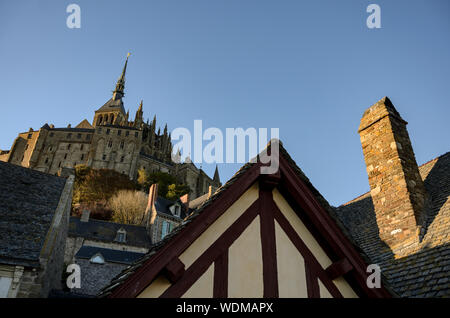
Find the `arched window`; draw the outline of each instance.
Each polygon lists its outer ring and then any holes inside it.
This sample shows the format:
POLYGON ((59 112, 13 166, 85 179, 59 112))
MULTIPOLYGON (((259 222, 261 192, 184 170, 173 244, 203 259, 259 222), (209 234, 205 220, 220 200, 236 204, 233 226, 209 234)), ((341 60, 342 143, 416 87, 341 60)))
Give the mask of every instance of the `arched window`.
POLYGON ((102 122, 103 117, 101 114, 98 118, 98 120, 97 124, 101 124, 102 122))
POLYGON ((105 123, 108 123, 108 115, 105 115, 104 120, 105 123))

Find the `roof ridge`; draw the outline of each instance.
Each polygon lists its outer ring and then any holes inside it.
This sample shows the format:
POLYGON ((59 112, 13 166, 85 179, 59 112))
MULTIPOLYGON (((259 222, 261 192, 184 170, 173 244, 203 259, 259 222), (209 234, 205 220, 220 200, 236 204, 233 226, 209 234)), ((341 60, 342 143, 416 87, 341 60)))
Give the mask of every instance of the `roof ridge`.
POLYGON ((25 167, 8 162, 0 161, 1 164, 3 164, 15 167, 19 169, 30 172, 47 176, 60 179, 60 180, 64 180, 67 178, 62 177, 52 174, 37 170, 25 167))
MULTIPOLYGON (((85 223, 88 223, 92 221, 104 223, 114 224, 119 225, 132 226, 141 228, 145 228, 145 226, 143 225, 130 224, 120 223, 103 220, 96 219, 92 218, 93 219, 89 218, 89 221, 85 223)), ((79 219, 81 223, 81 217, 75 216, 71 216, 71 218, 78 219, 79 219)))

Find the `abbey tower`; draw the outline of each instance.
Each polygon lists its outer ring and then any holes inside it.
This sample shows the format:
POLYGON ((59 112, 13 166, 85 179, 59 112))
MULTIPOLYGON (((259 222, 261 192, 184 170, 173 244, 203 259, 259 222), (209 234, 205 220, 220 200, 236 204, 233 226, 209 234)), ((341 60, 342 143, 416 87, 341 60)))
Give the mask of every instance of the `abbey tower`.
POLYGON ((176 177, 180 183, 187 184, 191 189, 190 195, 192 199, 208 192, 209 186, 216 189, 221 185, 217 168, 213 180, 201 169, 190 163, 176 163, 171 160, 172 146, 171 137, 166 124, 162 133, 157 127, 155 114, 151 122, 144 120, 143 101, 141 101, 133 121, 129 117, 129 111, 125 112, 123 100, 125 88, 125 78, 128 61, 128 56, 121 74, 117 82, 111 98, 105 104, 95 111, 92 124, 86 118, 75 127, 56 128, 52 125, 44 124, 38 131, 31 128, 27 132, 19 133, 10 150, 0 152, 0 160, 51 174, 58 174, 64 168, 72 168, 79 164, 83 164, 98 169, 102 168, 111 169, 127 175, 132 179, 137 179, 137 170, 142 169, 152 172, 160 171, 168 173, 176 177))

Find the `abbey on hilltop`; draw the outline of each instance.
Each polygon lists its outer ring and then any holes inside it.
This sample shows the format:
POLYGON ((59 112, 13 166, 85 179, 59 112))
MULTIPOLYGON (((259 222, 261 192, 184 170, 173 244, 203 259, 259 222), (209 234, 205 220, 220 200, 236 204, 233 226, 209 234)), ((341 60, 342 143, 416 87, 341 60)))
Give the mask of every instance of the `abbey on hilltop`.
POLYGON ((162 171, 175 176, 179 182, 188 185, 191 189, 190 198, 195 198, 208 192, 210 185, 214 191, 221 185, 217 167, 213 179, 191 162, 176 163, 171 160, 172 146, 171 137, 166 124, 162 133, 156 126, 156 114, 151 122, 144 121, 142 100, 132 121, 129 117, 129 111, 125 112, 123 100, 125 84, 125 77, 128 61, 128 55, 123 70, 118 80, 111 99, 96 111, 92 123, 85 119, 73 128, 69 125, 65 128, 56 128, 52 125, 45 124, 38 131, 31 128, 27 132, 19 133, 10 150, 0 152, 0 160, 52 174, 59 174, 63 168, 72 168, 79 164, 84 164, 93 168, 103 168, 112 169, 127 175, 132 179, 137 179, 137 171, 141 168, 151 172, 162 171))

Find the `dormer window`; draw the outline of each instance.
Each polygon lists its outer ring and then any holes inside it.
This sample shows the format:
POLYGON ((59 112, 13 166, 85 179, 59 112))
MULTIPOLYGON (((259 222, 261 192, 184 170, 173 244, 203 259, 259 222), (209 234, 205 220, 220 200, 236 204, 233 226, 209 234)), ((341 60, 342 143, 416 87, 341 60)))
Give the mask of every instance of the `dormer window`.
POLYGON ((104 264, 105 262, 104 257, 99 253, 95 254, 95 255, 91 257, 90 262, 96 264, 104 264))
POLYGON ((175 205, 175 209, 174 212, 175 216, 180 217, 181 209, 182 208, 178 205, 175 205))
POLYGON ((123 243, 127 242, 126 241, 126 231, 122 228, 118 230, 117 233, 115 241, 123 243))

